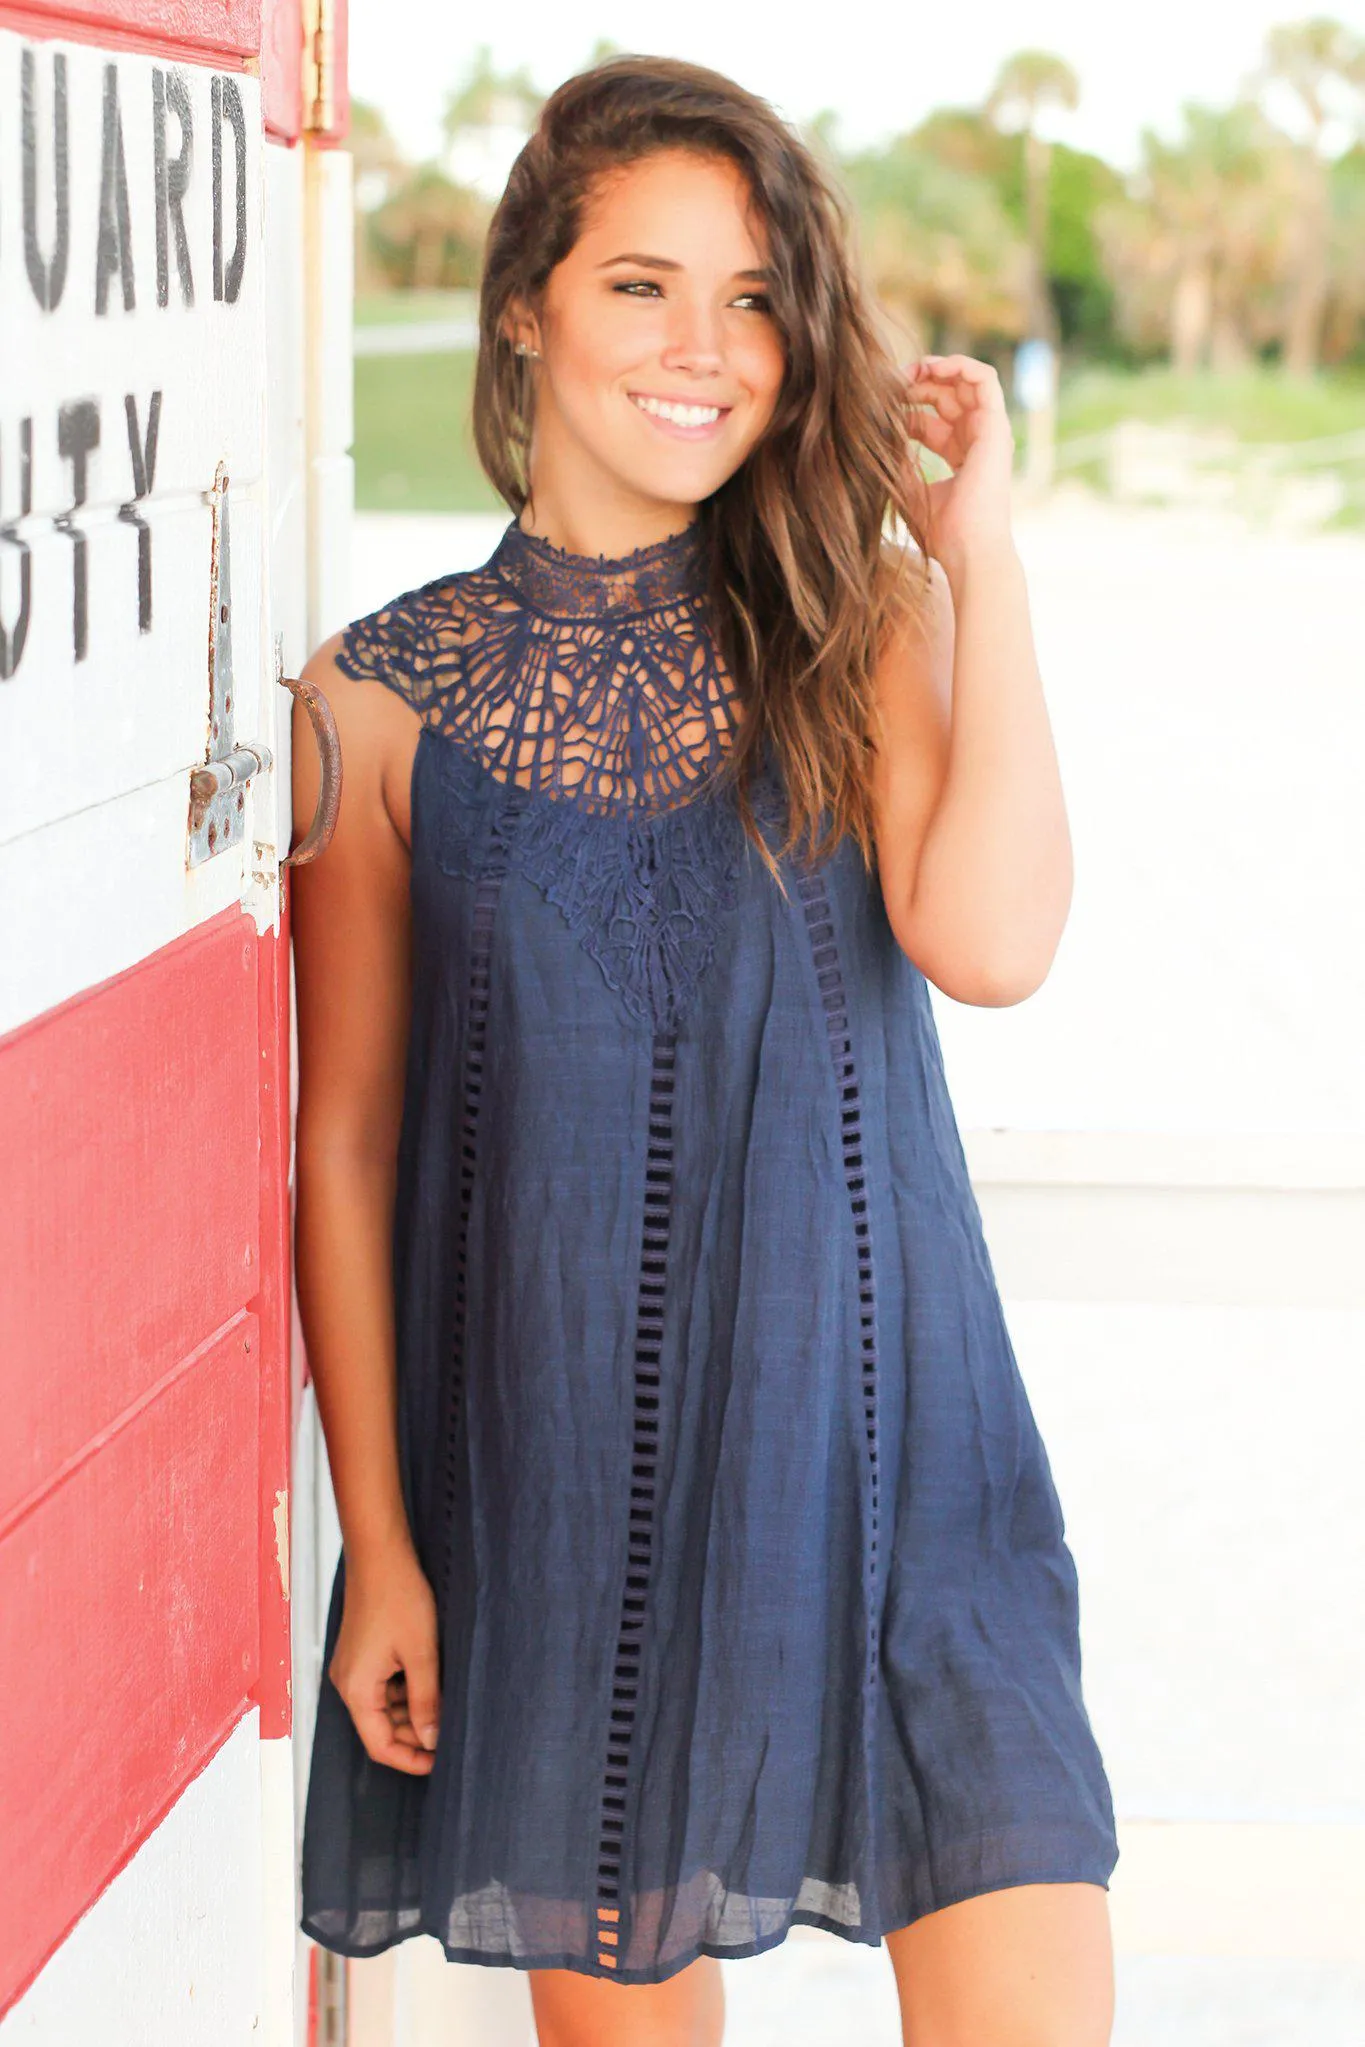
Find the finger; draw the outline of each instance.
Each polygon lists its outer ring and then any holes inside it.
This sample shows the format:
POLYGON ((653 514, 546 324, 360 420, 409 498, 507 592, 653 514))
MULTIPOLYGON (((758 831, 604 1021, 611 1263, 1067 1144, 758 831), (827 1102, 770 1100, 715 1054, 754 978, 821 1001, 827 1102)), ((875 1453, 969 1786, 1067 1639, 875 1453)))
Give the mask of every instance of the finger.
POLYGON ((423 1774, 434 1764, 434 1756, 428 1751, 405 1745, 395 1736, 386 1712, 373 1709, 353 1709, 352 1716, 365 1751, 376 1762, 405 1771, 409 1774, 423 1774))
POLYGON ((932 403, 942 417, 949 419, 958 419, 962 414, 965 405, 962 396, 946 382, 931 378, 911 382, 909 388, 912 395, 921 396, 924 400, 932 403))
POLYGON ((999 376, 993 365, 968 357, 929 357, 922 358, 911 367, 911 375, 956 393, 960 401, 974 405, 990 399, 992 385, 999 388, 999 376))
POLYGON ((428 1748, 434 1748, 438 1737, 440 1717, 440 1699, 437 1650, 434 1638, 409 1648, 404 1657, 407 1704, 409 1715, 419 1737, 428 1748))
POLYGON ((912 427, 912 438, 937 453, 944 454, 955 441, 955 428, 932 414, 925 414, 912 427))
POLYGON ((390 1725, 396 1738, 410 1746, 421 1747, 408 1706, 405 1689, 394 1685, 391 1680, 389 1698, 386 1710, 390 1725))

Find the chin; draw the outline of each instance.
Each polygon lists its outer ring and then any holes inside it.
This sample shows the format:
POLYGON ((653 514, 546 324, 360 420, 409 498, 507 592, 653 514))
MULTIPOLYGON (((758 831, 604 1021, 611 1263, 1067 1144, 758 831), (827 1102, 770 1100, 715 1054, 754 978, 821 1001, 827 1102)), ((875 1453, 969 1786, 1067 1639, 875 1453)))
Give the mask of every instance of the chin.
POLYGON ((704 463, 658 463, 650 465, 647 471, 634 470, 625 476, 631 487, 645 497, 658 501, 694 505, 699 504, 712 495, 733 475, 740 464, 711 462, 704 463))

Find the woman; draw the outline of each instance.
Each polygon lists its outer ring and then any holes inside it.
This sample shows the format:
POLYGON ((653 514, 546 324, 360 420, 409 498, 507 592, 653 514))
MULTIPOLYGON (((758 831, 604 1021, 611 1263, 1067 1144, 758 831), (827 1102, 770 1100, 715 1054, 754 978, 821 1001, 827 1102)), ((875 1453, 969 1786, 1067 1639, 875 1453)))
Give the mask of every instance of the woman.
MULTIPOLYGON (((305 1822, 302 1926, 327 1947, 360 1956, 426 1931, 455 1959, 529 1969, 540 2042, 565 2047, 720 2040, 720 1958, 758 1954, 800 1921, 888 1949, 914 2047, 1099 2047, 1111 2025, 1106 1885, 1117 1855, 1109 1790, 1081 1697, 1075 1575, 1045 1454, 1016 1368, 945 1083, 926 982, 964 1003, 1016 1003, 1044 979, 1070 904, 1069 837, 1008 513, 1012 439, 995 373, 965 356, 925 357, 907 379, 880 342, 850 258, 846 215, 805 148, 764 103, 715 73, 672 61, 617 57, 561 86, 515 165, 487 242, 475 406, 479 455, 515 515, 487 565, 413 590, 326 643, 307 668, 334 702, 347 769, 334 844, 297 882, 299 1292, 342 1528, 305 1822), (945 456, 953 475, 925 489, 912 440, 945 456), (883 539, 894 514, 917 544, 883 539)), ((316 770, 299 744, 296 800, 311 815, 316 770)))

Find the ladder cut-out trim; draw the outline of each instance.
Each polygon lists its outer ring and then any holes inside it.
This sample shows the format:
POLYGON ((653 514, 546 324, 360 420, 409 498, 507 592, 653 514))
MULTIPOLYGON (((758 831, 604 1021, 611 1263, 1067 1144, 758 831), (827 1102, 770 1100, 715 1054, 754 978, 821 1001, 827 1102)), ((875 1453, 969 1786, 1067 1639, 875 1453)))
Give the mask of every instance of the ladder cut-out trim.
POLYGON ((860 1386, 865 1425, 869 1473, 867 1575, 868 1628, 866 1681, 869 1688, 876 1684, 879 1668, 877 1598, 880 1504, 877 1330, 873 1250, 861 1117, 861 1090, 855 1066, 845 987, 824 871, 799 876, 797 884, 817 979, 836 1085, 843 1170, 848 1194, 857 1266, 860 1386))
MULTIPOLYGON (((468 1238, 474 1186, 478 1165, 479 1118, 485 1082, 493 936, 512 835, 506 827, 496 830, 474 896, 468 967, 464 1051, 459 1099, 458 1182, 451 1333, 442 1461, 444 1519, 437 1590, 438 1611, 444 1612, 451 1565, 452 1534, 461 1452, 468 1289, 468 1238)), ((514 822, 510 811, 504 825, 514 822)))
POLYGON ((647 1607, 654 1538, 662 1352, 674 1165, 673 1117, 676 1035, 661 1031, 654 1040, 648 1120, 648 1141, 634 1349, 634 1407, 627 1531, 627 1561, 616 1650, 601 1801, 596 1885, 597 1961, 603 1968, 616 1968, 623 1900, 622 1860, 630 1777, 630 1755, 640 1691, 642 1641, 647 1607))

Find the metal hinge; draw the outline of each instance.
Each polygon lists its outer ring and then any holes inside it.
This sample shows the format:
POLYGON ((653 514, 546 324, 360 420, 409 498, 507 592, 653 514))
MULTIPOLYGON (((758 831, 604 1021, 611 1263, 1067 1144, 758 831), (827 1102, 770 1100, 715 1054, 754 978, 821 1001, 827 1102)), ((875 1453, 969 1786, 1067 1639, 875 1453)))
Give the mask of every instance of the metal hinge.
POLYGON ((209 497, 212 508, 209 645, 209 702, 208 735, 204 764, 191 771, 186 860, 191 869, 242 842, 245 828, 245 790, 254 776, 272 767, 272 751, 261 742, 235 743, 232 643, 232 613, 228 481, 225 465, 220 461, 209 497))
POLYGON ((305 0, 305 38, 303 72, 304 128, 310 132, 329 132, 335 127, 337 104, 337 63, 336 0, 305 0))

